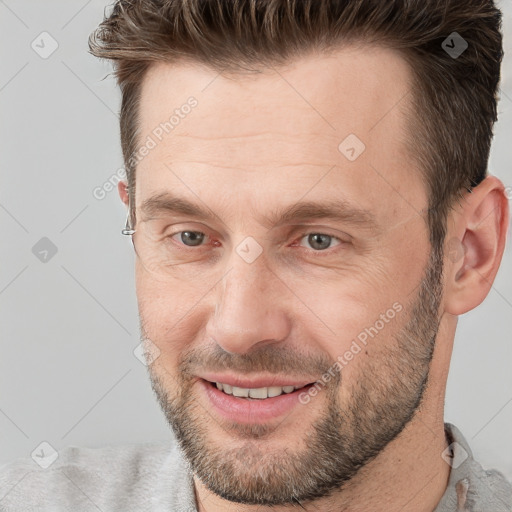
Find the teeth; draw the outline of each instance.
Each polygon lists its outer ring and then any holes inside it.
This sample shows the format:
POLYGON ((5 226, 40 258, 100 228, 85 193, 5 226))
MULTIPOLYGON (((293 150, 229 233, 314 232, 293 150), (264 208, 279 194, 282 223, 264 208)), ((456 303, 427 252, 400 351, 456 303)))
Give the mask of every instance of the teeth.
POLYGON ((290 393, 299 388, 299 386, 285 386, 281 387, 277 386, 258 388, 242 388, 217 382, 215 384, 218 389, 228 394, 239 397, 258 399, 262 399, 279 396, 284 393, 290 393))
POLYGON ((279 396, 283 391, 281 387, 268 387, 267 390, 267 395, 268 397, 272 397, 279 396))
POLYGON ((262 399, 268 398, 267 397, 267 389, 265 388, 256 388, 254 389, 249 389, 249 397, 253 398, 262 399))
POLYGON ((237 387, 234 386, 232 389, 232 393, 234 396, 241 397, 248 397, 249 395, 249 389, 245 388, 246 389, 237 387))

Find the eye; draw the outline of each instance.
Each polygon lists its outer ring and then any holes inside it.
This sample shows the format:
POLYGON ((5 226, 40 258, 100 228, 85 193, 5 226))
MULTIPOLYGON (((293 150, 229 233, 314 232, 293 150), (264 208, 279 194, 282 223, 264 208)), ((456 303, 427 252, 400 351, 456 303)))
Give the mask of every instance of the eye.
MULTIPOLYGON (((303 233, 299 239, 299 242, 295 242, 292 246, 296 246, 299 245, 305 247, 304 243, 307 243, 312 252, 318 253, 339 245, 347 243, 337 237, 326 233, 316 232, 309 232, 307 233, 303 233)), ((190 248, 199 247, 206 244, 203 243, 209 238, 204 232, 189 230, 185 230, 183 231, 179 231, 169 235, 167 238, 171 239, 181 247, 190 248)), ((216 242, 211 244, 217 247, 220 243, 216 242)))
MULTIPOLYGON (((342 241, 338 238, 328 234, 322 233, 304 233, 301 237, 301 241, 305 239, 306 241, 315 252, 322 251, 329 249, 333 241, 337 241, 337 245, 341 245, 342 241)), ((302 243, 299 245, 303 245, 302 243)))
POLYGON ((181 231, 169 236, 169 238, 174 239, 178 236, 178 242, 188 247, 193 247, 200 246, 204 240, 206 235, 204 233, 196 231, 181 231))

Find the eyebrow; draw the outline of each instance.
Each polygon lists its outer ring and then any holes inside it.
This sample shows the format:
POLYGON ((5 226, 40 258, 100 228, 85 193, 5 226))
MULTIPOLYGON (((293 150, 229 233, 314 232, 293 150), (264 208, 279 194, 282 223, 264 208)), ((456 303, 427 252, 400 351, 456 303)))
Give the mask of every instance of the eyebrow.
MULTIPOLYGON (((370 211, 351 204, 343 200, 334 200, 330 199, 322 202, 308 201, 299 202, 288 206, 273 209, 269 214, 256 216, 258 221, 266 227, 270 228, 286 224, 316 219, 339 221, 359 227, 371 230, 378 230, 379 224, 374 214, 370 211)), ((144 220, 149 220, 163 214, 172 214, 208 220, 220 219, 219 217, 208 208, 180 197, 175 196, 167 192, 164 192, 153 196, 143 201, 140 210, 144 220)))

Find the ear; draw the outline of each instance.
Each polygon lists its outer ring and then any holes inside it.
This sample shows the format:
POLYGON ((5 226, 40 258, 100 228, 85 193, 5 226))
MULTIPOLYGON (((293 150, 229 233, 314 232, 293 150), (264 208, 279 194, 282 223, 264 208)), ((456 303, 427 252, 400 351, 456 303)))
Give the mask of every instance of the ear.
POLYGON ((445 311, 454 315, 460 315, 478 306, 488 294, 498 271, 504 251, 509 220, 509 208, 507 195, 503 183, 495 176, 488 176, 470 193, 466 193, 460 205, 450 214, 445 245, 445 311))
POLYGON ((128 187, 126 182, 125 181, 122 181, 118 182, 118 192, 121 199, 123 203, 127 206, 128 206, 128 187))

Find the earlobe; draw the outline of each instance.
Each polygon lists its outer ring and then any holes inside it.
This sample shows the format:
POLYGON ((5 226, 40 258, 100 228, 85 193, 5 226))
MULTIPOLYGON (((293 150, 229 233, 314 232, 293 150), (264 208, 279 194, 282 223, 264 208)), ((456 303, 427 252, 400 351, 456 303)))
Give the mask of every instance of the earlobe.
POLYGON ((500 265, 505 246, 508 226, 508 202, 502 182, 494 176, 489 176, 476 187, 471 194, 467 194, 463 205, 454 218, 452 233, 448 235, 445 250, 446 285, 445 292, 445 310, 452 315, 460 315, 478 306, 486 297, 493 283, 500 265))
POLYGON ((128 206, 128 190, 127 183, 124 181, 120 181, 118 184, 118 192, 121 199, 123 203, 127 206, 128 206))

